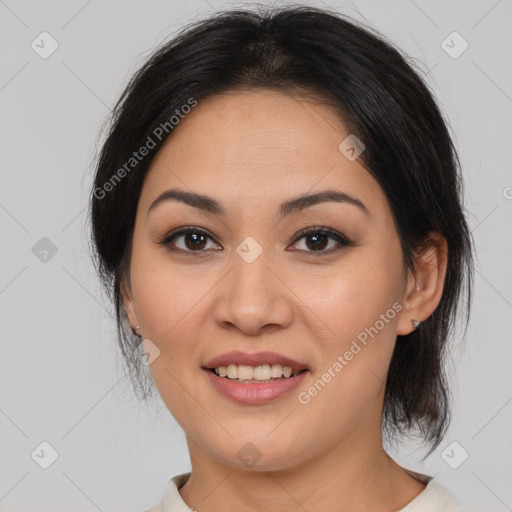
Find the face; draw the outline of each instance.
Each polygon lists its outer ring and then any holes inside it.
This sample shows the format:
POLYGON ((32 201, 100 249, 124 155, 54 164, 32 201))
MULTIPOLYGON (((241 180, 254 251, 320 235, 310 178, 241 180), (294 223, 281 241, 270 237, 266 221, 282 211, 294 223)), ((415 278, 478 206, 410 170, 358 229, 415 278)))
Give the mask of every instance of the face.
MULTIPOLYGON (((337 116, 326 106, 275 91, 229 92, 201 101, 178 125, 155 158, 145 180, 138 205, 135 224, 129 283, 124 300, 130 323, 141 326, 140 333, 157 356, 149 368, 162 399, 191 442, 213 458, 240 467, 245 464, 243 454, 248 451, 258 459, 258 468, 269 470, 291 467, 341 444, 380 440, 384 384, 397 333, 405 328, 403 300, 410 284, 389 205, 381 188, 359 161, 338 148, 349 134, 337 116), (273 362, 258 353, 273 352, 276 362, 285 356, 307 369, 299 375, 264 384, 235 382, 227 377, 217 377, 207 368, 213 358, 234 351, 255 355, 253 367, 273 362), (163 198, 162 194, 172 189, 213 199, 194 206, 176 196, 163 198), (316 200, 293 202, 297 197, 318 195, 316 200), (184 226, 189 232, 175 233, 184 226)), ((234 364, 251 362, 239 356, 229 356, 234 364)))

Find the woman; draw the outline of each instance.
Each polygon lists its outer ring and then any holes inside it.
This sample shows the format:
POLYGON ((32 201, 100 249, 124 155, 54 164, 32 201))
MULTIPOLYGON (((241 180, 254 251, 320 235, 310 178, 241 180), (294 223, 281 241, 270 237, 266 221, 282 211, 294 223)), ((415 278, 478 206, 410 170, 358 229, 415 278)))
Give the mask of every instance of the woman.
POLYGON ((224 12, 189 27, 155 53, 134 76, 115 108, 111 126, 99 155, 91 201, 91 216, 97 267, 116 307, 120 345, 140 396, 150 395, 152 381, 170 412, 185 431, 193 471, 172 478, 162 502, 151 511, 298 511, 460 511, 450 493, 432 478, 403 468, 386 453, 382 442, 409 433, 420 434, 432 451, 441 441, 448 425, 449 408, 443 358, 463 290, 469 305, 472 269, 472 244, 463 210, 457 153, 431 92, 401 54, 380 36, 335 13, 308 7, 224 12))

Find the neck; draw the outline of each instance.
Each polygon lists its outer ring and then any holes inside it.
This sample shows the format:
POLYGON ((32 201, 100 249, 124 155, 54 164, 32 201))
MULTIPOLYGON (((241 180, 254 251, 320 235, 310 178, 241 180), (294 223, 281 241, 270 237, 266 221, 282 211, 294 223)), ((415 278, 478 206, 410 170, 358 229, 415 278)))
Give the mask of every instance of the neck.
POLYGON ((289 468, 273 471, 259 471, 231 466, 207 455, 202 449, 187 437, 192 466, 192 475, 180 491, 183 500, 199 512, 210 512, 222 510, 226 512, 254 512, 264 510, 283 511, 292 509, 313 512, 336 510, 340 512, 372 510, 376 512, 388 512, 401 509, 416 497, 426 486, 410 476, 384 452, 380 434, 374 443, 368 443, 369 436, 359 431, 352 436, 298 465, 289 468))

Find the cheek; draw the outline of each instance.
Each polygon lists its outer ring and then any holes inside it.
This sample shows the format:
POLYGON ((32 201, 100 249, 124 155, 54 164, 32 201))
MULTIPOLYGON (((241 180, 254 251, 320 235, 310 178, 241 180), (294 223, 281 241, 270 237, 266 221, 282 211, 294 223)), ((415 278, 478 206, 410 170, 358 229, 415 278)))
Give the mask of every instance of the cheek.
POLYGON ((304 303, 316 313, 319 321, 323 321, 329 328, 330 334, 340 340, 352 339, 365 329, 375 324, 384 313, 387 329, 396 315, 396 308, 392 305, 399 299, 402 286, 402 272, 400 253, 391 250, 385 251, 377 250, 369 247, 366 251, 356 251, 330 272, 296 280, 299 289, 297 295, 308 298, 304 303))
POLYGON ((321 396, 311 400, 311 410, 321 417, 329 413, 342 423, 356 421, 383 391, 387 371, 396 340, 396 322, 402 307, 399 301, 403 277, 400 248, 395 244, 369 246, 346 260, 329 279, 323 279, 308 291, 311 308, 329 327, 328 335, 320 345, 322 352, 322 366, 317 377, 329 383, 323 388, 320 381, 321 396), (332 410, 332 404, 339 404, 341 409, 332 410), (350 415, 346 416, 346 411, 353 411, 350 415))
MULTIPOLYGON (((199 318, 201 301, 211 286, 207 284, 208 279, 194 278, 186 273, 180 273, 178 269, 159 257, 141 252, 140 257, 134 254, 132 270, 132 287, 136 297, 137 312, 145 338, 149 338, 158 348, 159 354, 149 368, 152 378, 160 396, 175 419, 187 431, 193 430, 194 425, 189 423, 195 420, 197 412, 190 394, 194 389, 196 375, 190 371, 197 357, 199 331, 204 320, 199 318)), ((205 423, 208 418, 201 418, 205 423)))
MULTIPOLYGON (((142 248, 138 253, 134 251, 132 263, 132 287, 136 301, 137 312, 140 322, 145 328, 145 335, 161 344, 176 337, 176 333, 186 324, 188 330, 194 325, 193 318, 197 313, 198 307, 211 285, 206 273, 201 278, 201 272, 191 272, 190 268, 180 271, 179 267, 170 264, 163 251, 151 252, 142 248)), ((193 337, 193 333, 189 333, 189 337, 193 337)))
POLYGON ((326 280, 323 287, 312 287, 309 293, 311 308, 330 328, 324 340, 319 340, 321 366, 317 370, 316 378, 309 388, 302 389, 302 399, 309 403, 299 406, 299 411, 306 413, 311 420, 311 432, 321 428, 327 438, 335 438, 340 430, 349 431, 362 421, 366 414, 374 414, 377 422, 388 368, 393 352, 396 336, 396 320, 401 307, 398 299, 400 272, 389 266, 389 262, 384 259, 377 265, 368 266, 364 273, 360 270, 369 263, 361 258, 330 282, 326 280), (322 424, 320 418, 331 418, 329 425, 322 424))

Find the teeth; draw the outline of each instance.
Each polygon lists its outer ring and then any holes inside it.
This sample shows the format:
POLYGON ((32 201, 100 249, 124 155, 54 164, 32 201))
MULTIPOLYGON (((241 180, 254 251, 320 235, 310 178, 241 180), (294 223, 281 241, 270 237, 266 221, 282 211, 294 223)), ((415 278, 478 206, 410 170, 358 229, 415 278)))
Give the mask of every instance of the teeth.
POLYGON ((253 367, 244 365, 239 365, 237 374, 238 372, 237 378, 241 380, 250 380, 254 378, 254 371, 253 367))
POLYGON ((288 378, 301 372, 293 372, 291 368, 289 367, 278 364, 269 365, 269 364, 260 365, 255 367, 246 365, 228 364, 230 365, 217 367, 214 369, 216 374, 222 377, 226 377, 230 379, 249 380, 265 381, 274 378, 288 378))

